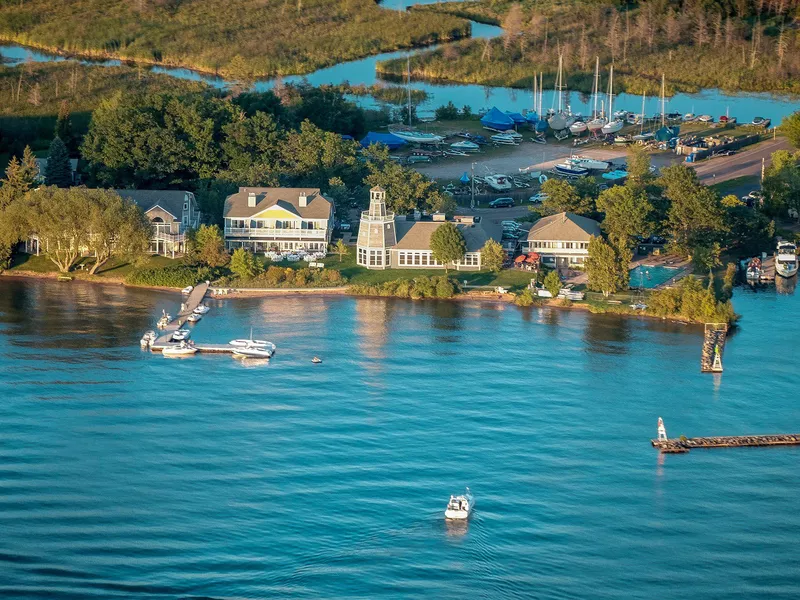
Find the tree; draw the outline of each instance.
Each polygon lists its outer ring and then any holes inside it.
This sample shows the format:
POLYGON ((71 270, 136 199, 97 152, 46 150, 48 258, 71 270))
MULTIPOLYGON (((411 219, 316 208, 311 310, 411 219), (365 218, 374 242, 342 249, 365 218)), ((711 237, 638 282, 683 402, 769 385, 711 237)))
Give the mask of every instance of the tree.
POLYGON ((794 147, 800 149, 800 111, 797 111, 784 119, 783 120, 780 126, 781 131, 785 134, 794 147))
POLYGON ((766 171, 762 186, 764 197, 763 209, 765 213, 774 216, 785 216, 789 208, 800 212, 800 154, 793 154, 785 150, 779 150, 772 154, 770 167, 766 171))
POLYGON ((364 178, 364 182, 368 187, 381 186, 387 191, 387 203, 390 209, 399 214, 405 214, 416 209, 428 210, 439 204, 442 195, 438 191, 435 183, 416 170, 407 168, 390 159, 387 148, 380 145, 373 145, 363 151, 367 161, 368 175, 364 178))
POLYGON ((613 247, 600 237, 592 236, 590 240, 588 250, 589 254, 585 263, 585 269, 588 276, 588 287, 593 290, 602 292, 606 297, 620 289, 625 278, 623 274, 618 254, 613 247))
POLYGON ((13 246, 18 242, 22 235, 18 216, 13 214, 13 205, 22 199, 27 192, 34 187, 38 173, 38 167, 30 147, 26 146, 21 160, 13 155, 5 171, 5 177, 0 183, 0 271, 8 267, 10 262, 13 246))
POLYGON ((558 274, 557 270, 553 270, 548 272, 544 280, 543 285, 546 290, 551 294, 553 298, 557 297, 561 289, 562 283, 558 274))
POLYGON ((545 214, 555 214, 563 212, 569 212, 580 215, 587 216, 593 215, 595 211, 595 207, 593 201, 588 197, 581 197, 575 187, 566 181, 557 179, 549 179, 541 186, 541 191, 548 195, 542 204, 542 209, 545 214))
POLYGON ((72 127, 72 123, 70 117, 69 104, 67 100, 64 100, 60 105, 54 132, 55 137, 60 138, 64 143, 67 148, 71 148, 74 142, 72 127))
POLYGON ((236 248, 231 256, 230 265, 230 269, 239 279, 251 279, 262 272, 263 268, 261 264, 252 253, 242 248, 236 248))
POLYGON ((55 137, 50 145, 44 176, 46 185, 61 187, 70 187, 72 184, 72 173, 68 151, 66 145, 59 137, 55 137))
POLYGON ((438 262, 444 265, 446 272, 449 264, 462 260, 466 253, 466 243, 463 235, 453 223, 449 222, 445 222, 436 229, 431 236, 430 241, 430 246, 433 258, 438 262))
POLYGON ((354 181, 359 170, 357 158, 358 146, 356 142, 344 139, 338 134, 324 131, 306 119, 301 125, 299 132, 291 132, 287 137, 286 142, 283 146, 283 162, 294 181, 323 188, 333 176, 339 176, 345 183, 354 181))
POLYGON ((220 170, 219 177, 238 185, 255 186, 278 186, 281 167, 281 147, 284 137, 283 133, 269 114, 259 111, 249 118, 242 115, 236 120, 223 126, 222 131, 226 139, 221 143, 223 165, 220 170))
POLYGON ((628 176, 626 184, 641 184, 651 179, 652 175, 650 170, 651 164, 651 156, 644 146, 633 145, 628 148, 627 170, 628 176))
POLYGON ((228 263, 228 256, 225 250, 223 237, 220 228, 215 225, 201 225, 194 234, 194 244, 196 245, 197 259, 210 267, 218 267, 228 263))
POLYGON ((86 242, 87 248, 95 254, 95 261, 90 270, 92 275, 113 256, 123 257, 132 262, 136 262, 143 258, 152 235, 152 224, 134 202, 122 198, 116 193, 110 190, 78 188, 72 188, 70 192, 82 198, 89 208, 89 235, 86 242))
POLYGON ((340 238, 333 247, 332 251, 339 255, 340 262, 342 261, 342 257, 349 254, 349 250, 347 246, 340 238))
POLYGON ((483 247, 481 251, 481 262, 484 267, 493 272, 500 272, 504 263, 506 257, 506 253, 501 244, 493 239, 488 239, 483 247))
POLYGON ((634 241, 635 236, 646 236, 651 230, 650 216, 653 209, 644 190, 628 186, 615 186, 601 192, 597 202, 597 209, 605 213, 602 226, 616 247, 630 246, 634 241))

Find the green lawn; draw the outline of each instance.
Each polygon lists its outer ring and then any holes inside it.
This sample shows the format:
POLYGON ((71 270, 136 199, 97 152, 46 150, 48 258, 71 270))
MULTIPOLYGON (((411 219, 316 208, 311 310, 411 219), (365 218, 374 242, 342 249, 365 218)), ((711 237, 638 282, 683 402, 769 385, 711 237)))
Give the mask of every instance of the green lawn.
MULTIPOLYGON (((38 273, 54 273, 58 272, 56 265, 49 259, 43 255, 39 256, 18 253, 13 256, 12 266, 7 270, 12 273, 16 271, 26 271, 38 273)), ((113 258, 101 268, 95 277, 122 279, 135 268, 133 264, 113 258)), ((150 256, 140 268, 158 268, 175 264, 176 260, 160 256, 150 256)), ((79 268, 83 264, 91 265, 93 258, 82 258, 73 269, 73 273, 89 273, 79 268)))
POLYGON ((732 179, 716 184, 708 186, 714 189, 723 197, 745 186, 759 187, 760 177, 756 175, 754 176, 745 176, 732 179))

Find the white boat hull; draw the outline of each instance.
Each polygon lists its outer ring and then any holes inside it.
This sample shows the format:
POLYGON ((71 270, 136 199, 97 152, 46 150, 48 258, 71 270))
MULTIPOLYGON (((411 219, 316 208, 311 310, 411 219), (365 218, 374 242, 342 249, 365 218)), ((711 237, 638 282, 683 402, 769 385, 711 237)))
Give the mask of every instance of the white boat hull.
POLYGON ((467 500, 467 509, 455 509, 447 507, 444 515, 447 520, 468 520, 474 510, 475 502, 474 497, 470 494, 465 494, 467 495, 458 497, 467 500))
POLYGON ((588 131, 593 132, 599 131, 608 123, 604 119, 597 119, 590 121, 587 125, 588 131))
POLYGON ((177 357, 192 356, 197 352, 197 348, 173 348, 167 347, 162 350, 162 354, 166 357, 177 357))
POLYGON ((776 262, 776 273, 781 276, 787 278, 795 276, 798 271, 798 267, 796 262, 793 267, 785 265, 786 264, 782 265, 776 262))
POLYGON ((578 135, 583 132, 587 131, 588 127, 586 123, 580 121, 575 123, 569 127, 570 130, 573 135, 578 135))
POLYGON ((622 121, 613 121, 603 126, 601 130, 605 134, 611 134, 615 133, 619 131, 623 128, 624 124, 622 121))

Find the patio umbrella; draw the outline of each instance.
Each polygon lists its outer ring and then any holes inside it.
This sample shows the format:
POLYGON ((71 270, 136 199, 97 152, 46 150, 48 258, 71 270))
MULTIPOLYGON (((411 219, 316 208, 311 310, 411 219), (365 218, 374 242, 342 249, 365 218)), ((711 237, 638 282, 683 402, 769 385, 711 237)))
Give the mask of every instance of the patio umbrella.
POLYGON ((468 184, 470 181, 470 179, 466 171, 465 171, 461 177, 460 180, 463 184, 468 184))
POLYGON ((525 255, 521 255, 517 257, 516 257, 514 261, 514 262, 518 264, 526 261, 526 257, 525 255))

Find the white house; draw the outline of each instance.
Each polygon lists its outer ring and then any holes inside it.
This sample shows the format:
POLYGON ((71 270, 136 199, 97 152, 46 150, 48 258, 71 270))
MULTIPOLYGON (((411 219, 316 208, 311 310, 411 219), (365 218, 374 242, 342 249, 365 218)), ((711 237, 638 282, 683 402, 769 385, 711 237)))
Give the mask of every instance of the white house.
POLYGON ((334 204, 324 197, 319 189, 299 188, 267 188, 243 187, 226 199, 224 213, 224 231, 226 246, 230 249, 243 247, 255 252, 292 250, 325 251, 331 239, 334 220, 334 204))
POLYGON ((601 236, 600 224, 595 220, 568 212, 564 212, 542 218, 535 222, 531 228, 527 237, 528 252, 536 252, 541 256, 544 264, 556 268, 565 268, 571 266, 582 266, 588 256, 588 247, 591 236, 601 236))
POLYGON ((122 197, 133 201, 141 208, 153 225, 154 233, 150 246, 150 252, 157 254, 172 255, 183 252, 185 248, 185 234, 187 229, 195 229, 199 226, 200 218, 200 212, 194 194, 188 191, 174 190, 140 190, 119 189, 113 190, 122 197))

